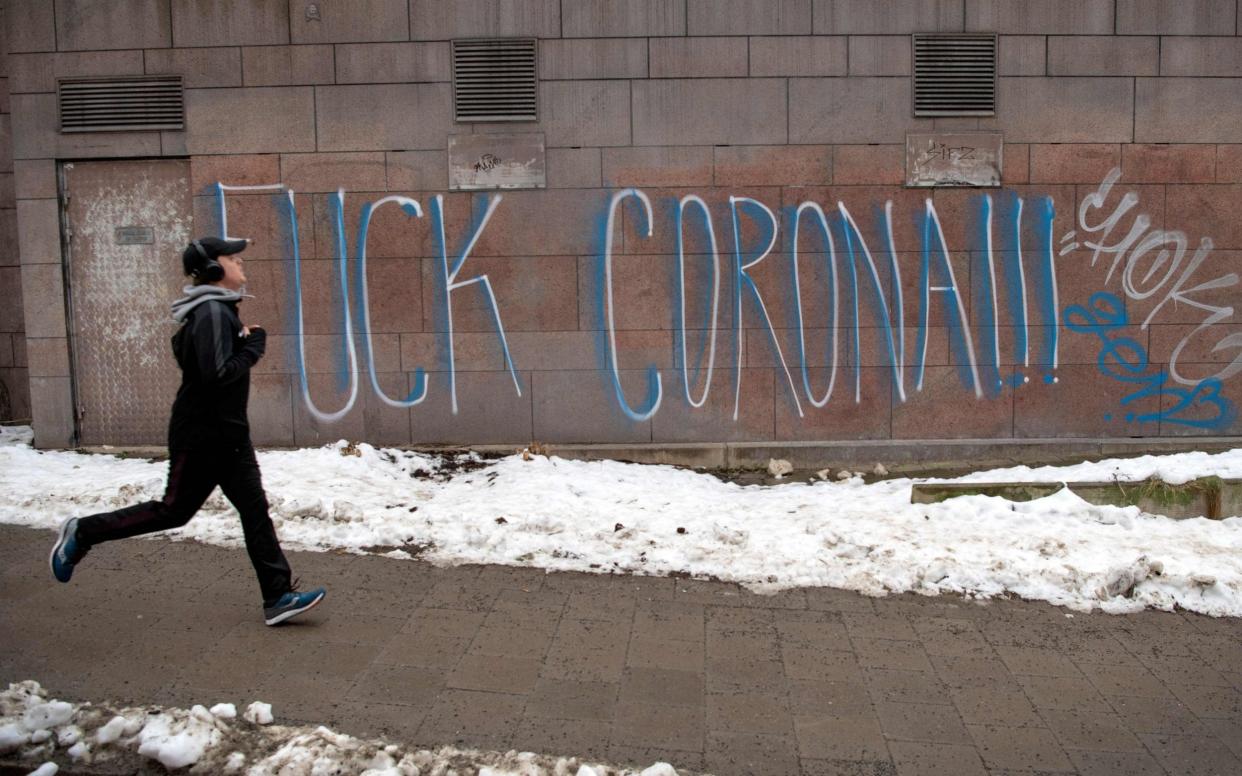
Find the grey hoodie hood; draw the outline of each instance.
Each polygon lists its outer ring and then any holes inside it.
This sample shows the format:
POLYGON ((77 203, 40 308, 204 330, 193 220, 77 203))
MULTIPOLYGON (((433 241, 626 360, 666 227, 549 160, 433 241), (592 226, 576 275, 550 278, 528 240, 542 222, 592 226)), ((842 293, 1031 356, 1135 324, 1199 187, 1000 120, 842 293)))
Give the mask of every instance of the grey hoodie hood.
POLYGON ((224 302, 237 302, 244 298, 253 298, 252 296, 211 284, 188 285, 183 288, 183 296, 172 303, 171 308, 173 320, 181 324, 192 310, 203 303, 212 300, 216 300, 224 302))

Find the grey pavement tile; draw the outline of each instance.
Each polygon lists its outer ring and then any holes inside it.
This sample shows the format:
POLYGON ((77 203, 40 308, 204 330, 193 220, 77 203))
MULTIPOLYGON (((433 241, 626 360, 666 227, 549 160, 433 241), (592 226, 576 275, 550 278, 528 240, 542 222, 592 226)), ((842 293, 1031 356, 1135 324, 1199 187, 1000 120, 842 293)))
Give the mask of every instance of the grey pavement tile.
POLYGON ((1007 618, 989 620, 980 624, 981 631, 986 639, 995 646, 1007 646, 1046 649, 1060 651, 1076 648, 1082 644, 1086 634, 1064 625, 1031 619, 1016 620, 1007 618))
POLYGON ((708 692, 752 691, 757 692, 781 692, 786 686, 786 676, 783 663, 773 660, 721 660, 707 660, 706 667, 706 688, 708 692))
POLYGON ((846 612, 841 615, 851 639, 881 639, 915 641, 919 637, 906 617, 893 614, 874 614, 854 612, 846 612))
POLYGON ((1166 770, 1147 752, 1107 752, 1080 750, 1069 750, 1067 754, 1078 769, 1079 773, 1085 776, 1165 776, 1166 770))
POLYGON ((704 706, 708 730, 720 732, 740 732, 789 737, 793 737, 793 722, 787 697, 781 694, 753 693, 712 693, 705 696, 704 706))
POLYGON ((1171 773, 1188 776, 1219 776, 1242 773, 1242 761, 1222 742, 1214 737, 1179 736, 1157 733, 1141 733, 1138 737, 1157 760, 1171 773))
POLYGON ((667 762, 680 772, 686 770, 703 772, 704 754, 702 747, 694 750, 683 750, 666 747, 649 747, 624 744, 613 742, 609 748, 607 761, 639 771, 657 762, 667 762))
POLYGON ((969 620, 934 617, 911 617, 909 620, 924 647, 924 651, 930 655, 990 657, 995 655, 993 646, 986 641, 974 622, 969 620))
POLYGON ((968 729, 986 766, 990 769, 1037 770, 1052 771, 1075 771, 1074 767, 1050 730, 1045 728, 1029 727, 1018 728, 993 725, 967 725, 968 729))
POLYGON ((507 605, 502 601, 498 601, 483 619, 483 628, 507 628, 552 635, 560 625, 561 612, 560 608, 537 606, 525 606, 514 603, 507 605))
POLYGON ((341 703, 348 699, 353 680, 340 677, 310 676, 302 674, 273 674, 253 689, 250 696, 256 700, 262 699, 273 704, 273 714, 278 722, 293 720, 309 724, 321 724, 323 720, 331 718, 341 703))
POLYGON ((556 647, 571 646, 576 649, 587 650, 609 650, 628 644, 630 636, 630 628, 628 624, 599 621, 560 619, 555 634, 556 647))
POLYGON ((410 589, 396 587, 379 589, 375 588, 349 587, 334 586, 329 588, 323 605, 338 611, 358 615, 392 616, 395 612, 406 613, 419 603, 421 596, 415 595, 410 589))
POLYGON ((705 678, 702 672, 630 666, 626 668, 620 682, 618 697, 621 702, 660 703, 674 705, 703 706, 705 694, 705 678))
POLYGON ((465 655, 445 680, 445 686, 450 688, 516 694, 527 694, 533 689, 542 667, 541 660, 490 655, 465 655))
POLYGON ((568 592, 562 612, 563 618, 581 620, 596 620, 627 623, 633 622, 637 604, 635 598, 610 596, 605 592, 568 592))
POLYGON ((375 645, 333 643, 307 640, 302 644, 287 644, 285 653, 277 660, 277 671, 295 673, 310 677, 341 678, 354 680, 372 665, 380 650, 375 645))
POLYGON ((605 595, 612 586, 612 579, 605 575, 574 572, 555 571, 545 574, 541 589, 560 591, 571 594, 580 593, 600 593, 605 595))
POLYGON ((1089 712, 1073 710, 1043 710, 1040 714, 1065 749, 1085 749, 1116 752, 1144 752, 1143 746, 1118 715, 1111 713, 1089 712))
POLYGON ((874 704, 885 736, 891 740, 932 742, 939 743, 972 745, 972 741, 960 717, 953 708, 937 705, 914 704, 884 701, 874 704))
POLYGON ((1205 642, 1193 645, 1193 652, 1206 663, 1222 673, 1232 673, 1242 672, 1242 637, 1236 639, 1210 638, 1205 642))
POLYGON ((697 603, 710 606, 749 606, 748 599, 754 596, 736 583, 732 583, 693 579, 674 579, 674 599, 678 601, 697 603))
POLYGON ((382 647, 398 635, 407 618, 376 615, 355 615, 337 611, 325 606, 326 611, 319 614, 315 635, 320 639, 331 642, 364 644, 382 647))
POLYGON ((672 601, 657 601, 646 605, 636 607, 633 611, 633 630, 635 634, 670 640, 702 641, 705 633, 705 609, 702 605, 672 601))
POLYGON ((705 660, 705 651, 702 641, 686 641, 668 640, 648 635, 643 635, 636 632, 629 644, 626 660, 627 665, 635 667, 658 668, 700 673, 704 670, 705 660))
POLYGON ((480 569, 476 580, 481 587, 490 587, 500 590, 508 590, 533 593, 539 591, 547 574, 543 569, 513 566, 486 565, 480 569))
POLYGON ((1213 735, 1227 746, 1235 756, 1242 757, 1242 719, 1206 719, 1201 721, 1202 727, 1209 735, 1213 735))
POLYGON ((704 770, 723 776, 768 776, 772 774, 797 774, 799 770, 797 747, 791 729, 787 735, 767 735, 755 733, 724 732, 710 731, 707 735, 704 757, 704 770))
POLYGON ((1193 626, 1179 619, 1172 620, 1178 624, 1173 627, 1163 627, 1151 622, 1144 623, 1132 618, 1127 618, 1124 625, 1113 629, 1111 633, 1128 651, 1140 658, 1155 658, 1169 656, 1193 656, 1193 644, 1203 637, 1193 626))
POLYGON ((554 649, 544 660, 541 678, 564 679, 582 681, 619 682, 625 667, 625 650, 621 648, 589 651, 566 649, 554 649))
POLYGON ((921 643, 914 641, 897 641, 881 639, 850 638, 858 658, 859 665, 865 668, 876 668, 898 670, 933 671, 933 667, 921 643))
POLYGON ((1202 718, 1242 718, 1242 692, 1232 687, 1221 687, 1202 685, 1176 684, 1172 686, 1173 694, 1195 714, 1202 718))
POLYGON ((893 763, 888 760, 854 760, 812 759, 804 758, 800 760, 801 776, 896 776, 897 772, 893 763))
POLYGON ((523 716, 524 696, 464 690, 446 689, 441 691, 430 706, 416 736, 416 744, 439 747, 447 744, 464 745, 480 748, 506 750, 523 716))
POLYGON ((1219 687, 1232 687, 1232 683, 1218 671, 1198 656, 1174 655, 1167 655, 1156 658, 1147 658, 1140 656, 1140 660, 1158 679, 1167 684, 1209 685, 1219 687))
POLYGON ((604 760, 608 757, 611 740, 612 725, 609 721, 569 720, 526 715, 517 723, 511 747, 523 751, 530 751, 553 756, 574 756, 587 759, 604 760))
POLYGON ((540 677, 528 698, 525 712, 527 716, 536 716, 557 719, 603 721, 609 722, 613 720, 618 699, 618 684, 605 682, 585 682, 544 678, 540 677))
POLYGON ((418 632, 405 634, 400 633, 385 645, 375 659, 375 663, 408 666, 417 666, 447 670, 455 666, 470 646, 472 640, 467 636, 442 635, 437 632, 418 632))
POLYGON ((938 677, 951 688, 960 687, 985 687, 997 684, 1012 685, 1016 681, 1000 658, 981 658, 970 656, 931 656, 930 660, 938 677))
POLYGON ((413 739, 426 714, 428 707, 423 705, 382 703, 371 701, 345 701, 337 705, 332 716, 321 721, 335 731, 366 739, 381 736, 397 741, 407 741, 413 739))
POLYGON ((532 627, 546 627, 554 630, 563 612, 568 595, 557 591, 538 591, 529 593, 518 590, 502 590, 494 601, 491 611, 491 615, 507 615, 516 621, 529 622, 532 627))
POLYGON ((606 586, 610 596, 617 598, 632 598, 640 604, 645 601, 665 600, 670 602, 674 597, 674 583, 678 581, 669 577, 643 576, 623 576, 615 577, 610 575, 602 577, 607 580, 606 586))
POLYGON ((814 610, 844 612, 875 612, 872 599, 855 592, 830 588, 810 588, 805 591, 808 609, 814 610))
POLYGON ((1174 698, 1160 699, 1126 696, 1110 696, 1108 701, 1129 730, 1137 733, 1146 732, 1204 736, 1213 735, 1206 725, 1207 720, 1200 720, 1190 709, 1174 698))
POLYGON ((1140 665, 1136 657, 1125 648, 1114 636, 1111 632, 1097 632, 1085 633, 1077 638, 1075 644, 1062 651, 1079 666, 1087 664, 1125 665, 1135 666, 1140 665))
POLYGON ((468 652, 473 655, 493 655, 532 659, 541 659, 547 654, 553 639, 551 632, 534 629, 505 627, 498 625, 485 624, 477 633, 471 642, 468 652))
POLYGON ((770 659, 779 653, 778 639, 774 631, 766 633, 759 633, 751 631, 725 631, 708 629, 704 643, 706 656, 710 658, 735 659, 770 659))
POLYGON ((1111 710, 1109 703, 1084 677, 1021 675, 1016 678, 1030 702, 1040 709, 1069 709, 1087 711, 1107 712, 1111 710))
POLYGON ((996 646, 996 653, 1005 664, 1011 673, 1017 675, 1036 675, 1058 677, 1077 677, 1082 679, 1082 673, 1069 658, 1060 652, 1044 649, 1024 647, 996 646))
POLYGON ((1169 689, 1149 671, 1140 665, 1119 665, 1078 663, 1079 667, 1094 687, 1105 695, 1126 695, 1156 698, 1164 698, 1170 695, 1169 689))
POLYGON ((780 640, 783 643, 832 649, 848 643, 848 634, 842 619, 836 612, 802 611, 778 612, 774 622, 774 626, 780 640))
POLYGON ((794 726, 800 757, 808 759, 827 760, 889 760, 888 748, 877 717, 871 716, 848 717, 794 717, 794 726))
POLYGON ((1242 639, 1242 620, 1237 618, 1212 617, 1204 615, 1188 615, 1185 618, 1197 631, 1219 639, 1231 639, 1235 640, 1242 639))
POLYGON ((864 684, 857 681, 841 682, 806 680, 790 680, 788 691, 789 708, 795 716, 803 717, 826 716, 841 716, 846 717, 874 715, 874 704, 864 684))
POLYGON ((442 581, 436 583, 421 600, 421 606, 429 608, 452 609, 480 612, 486 612, 490 610, 498 594, 498 590, 479 587, 473 584, 451 581, 442 581))
POLYGON ((401 629, 402 633, 432 634, 442 636, 463 637, 472 638, 481 626, 485 616, 485 613, 448 609, 417 607, 401 629))
POLYGON ((994 685, 992 686, 956 688, 951 690, 953 701, 963 720, 968 724, 990 724, 1011 727, 1042 727, 1044 723, 1022 690, 1016 685, 1012 687, 994 685))
POLYGON ((349 692, 349 700, 402 704, 430 704, 444 686, 445 678, 441 670, 414 666, 376 665, 370 668, 357 678, 349 692))
POLYGON ((699 707, 630 702, 618 702, 613 727, 612 740, 614 744, 636 747, 651 747, 703 752, 705 730, 704 709, 699 707))
POLYGON ((824 649, 793 644, 782 644, 780 652, 786 676, 791 679, 802 680, 835 681, 847 682, 861 680, 862 673, 858 658, 853 652, 824 649))
POLYGON ((913 703, 953 705, 950 689, 935 673, 881 669, 868 669, 863 672, 864 682, 874 699, 913 703))
POLYGON ((750 606, 776 610, 804 610, 808 609, 805 589, 792 588, 770 593, 758 593, 752 598, 746 599, 750 606))
POLYGON ((218 647, 181 665, 174 679, 175 684, 236 693, 251 690, 259 685, 278 670, 278 661, 275 656, 258 653, 253 650, 236 648, 224 649, 218 647))
POLYGON ((766 633, 774 632, 776 617, 776 611, 753 608, 736 608, 709 605, 704 607, 705 631, 744 631, 766 633))
POLYGON ((962 744, 898 741, 890 741, 889 747, 898 776, 943 776, 949 774, 956 776, 988 776, 982 760, 972 743, 962 744))

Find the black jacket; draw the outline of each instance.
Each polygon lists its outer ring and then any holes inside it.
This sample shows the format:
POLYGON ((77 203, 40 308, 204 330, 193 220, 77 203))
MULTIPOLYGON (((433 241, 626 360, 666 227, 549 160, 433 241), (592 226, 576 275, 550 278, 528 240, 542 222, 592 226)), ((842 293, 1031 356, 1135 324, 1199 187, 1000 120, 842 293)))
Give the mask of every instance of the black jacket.
POLYGON ((243 337, 236 302, 209 300, 194 307, 172 339, 173 351, 182 372, 182 382, 173 405, 169 431, 169 450, 232 448, 250 445, 247 411, 250 369, 265 352, 265 332, 261 329, 251 330, 249 337, 243 337))

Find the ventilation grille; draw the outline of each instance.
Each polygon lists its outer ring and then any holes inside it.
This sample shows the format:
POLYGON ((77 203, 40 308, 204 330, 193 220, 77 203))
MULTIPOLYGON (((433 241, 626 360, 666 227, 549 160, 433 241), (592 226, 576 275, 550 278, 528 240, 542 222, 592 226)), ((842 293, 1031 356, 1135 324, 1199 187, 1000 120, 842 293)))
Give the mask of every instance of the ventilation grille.
POLYGON ((184 128, 184 101, 181 75, 161 76, 115 77, 103 79, 66 79, 58 82, 60 129, 63 133, 84 132, 158 130, 180 130, 184 128))
POLYGON ((997 39, 995 34, 915 34, 913 38, 914 54, 914 111, 916 116, 991 116, 995 114, 997 39))
POLYGON ((524 121, 537 121, 536 43, 534 39, 496 39, 486 40, 452 41, 455 120, 459 122, 524 121))

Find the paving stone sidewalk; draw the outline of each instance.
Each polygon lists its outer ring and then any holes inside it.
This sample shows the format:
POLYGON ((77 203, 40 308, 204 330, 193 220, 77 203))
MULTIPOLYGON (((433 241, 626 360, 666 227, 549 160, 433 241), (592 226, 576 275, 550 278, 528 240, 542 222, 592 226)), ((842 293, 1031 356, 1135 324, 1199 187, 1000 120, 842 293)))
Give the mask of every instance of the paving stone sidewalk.
POLYGON ((720 774, 949 774, 956 776, 1041 772, 1096 774, 1242 774, 1242 620, 1153 612, 1127 616, 1083 615, 1040 603, 1004 600, 981 604, 954 597, 895 596, 877 599, 830 589, 800 589, 763 597, 728 584, 683 579, 554 573, 497 566, 437 568, 425 563, 332 553, 289 553, 296 574, 330 590, 324 605, 284 628, 262 625, 256 585, 244 551, 163 540, 133 540, 96 547, 68 586, 53 582, 45 564, 53 533, 0 525, 0 683, 35 678, 63 699, 175 704, 270 701, 279 722, 321 723, 361 737, 385 736, 422 747, 449 744, 586 756, 633 766, 664 759, 680 767, 720 774))

